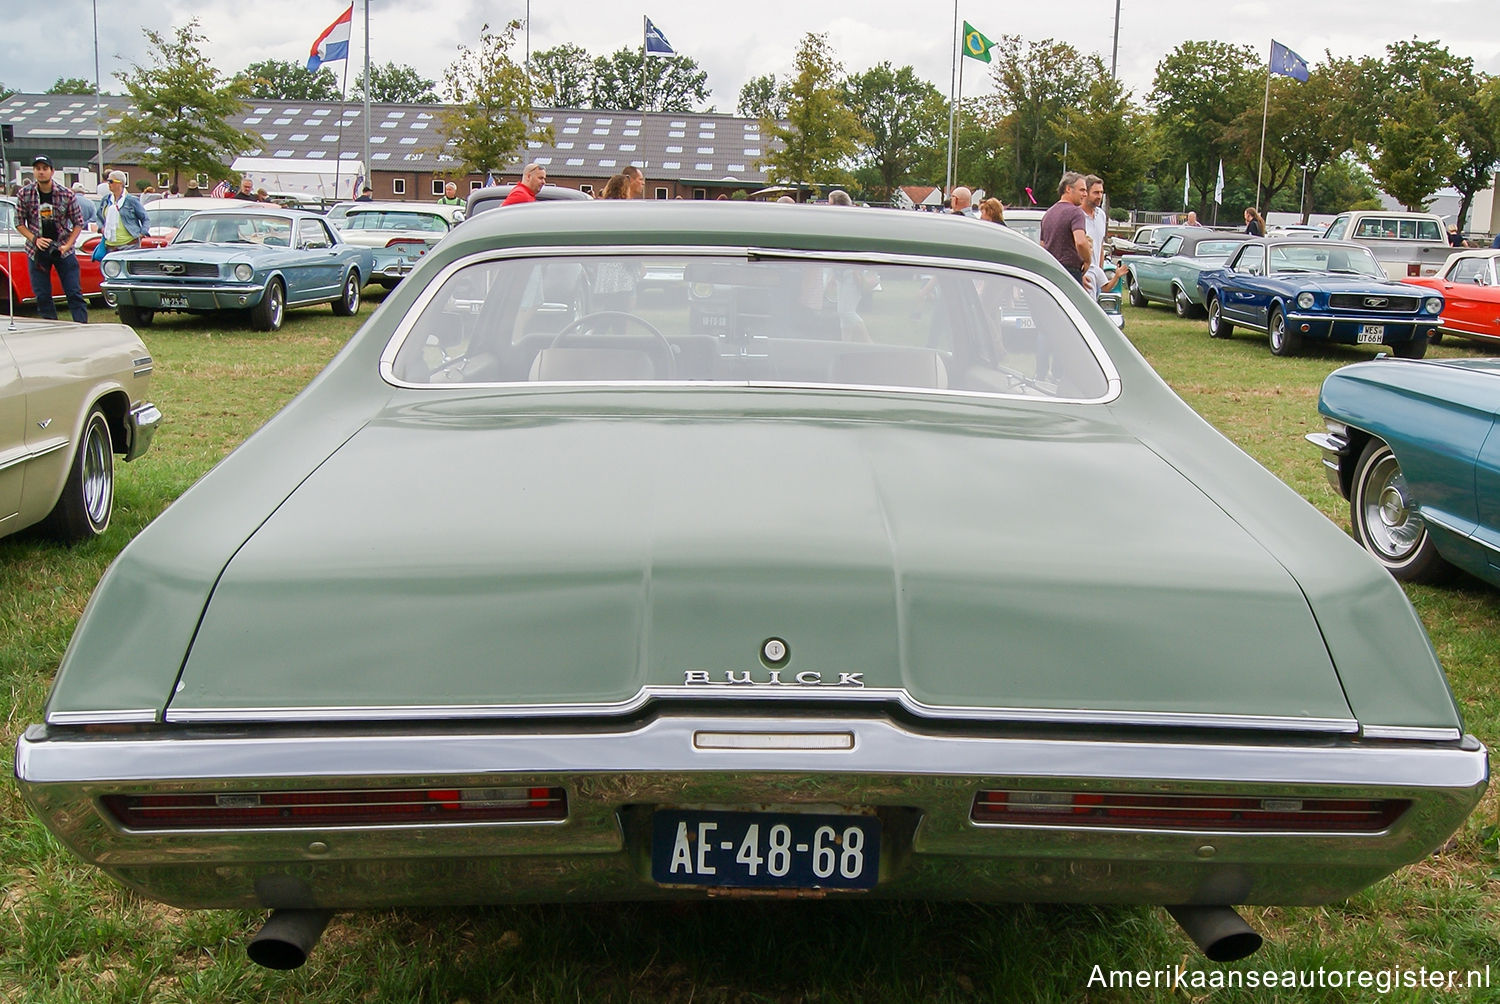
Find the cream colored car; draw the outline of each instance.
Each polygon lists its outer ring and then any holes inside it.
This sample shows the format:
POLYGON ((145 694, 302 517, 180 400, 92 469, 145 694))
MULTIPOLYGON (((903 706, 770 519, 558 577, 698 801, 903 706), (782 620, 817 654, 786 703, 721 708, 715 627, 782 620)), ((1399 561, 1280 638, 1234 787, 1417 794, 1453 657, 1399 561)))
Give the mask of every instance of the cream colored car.
POLYGON ((0 319, 0 537, 37 524, 49 535, 69 543, 92 539, 107 529, 113 508, 115 454, 130 462, 147 450, 162 414, 148 399, 153 360, 134 330, 121 324, 84 324, 28 318, 0 319))

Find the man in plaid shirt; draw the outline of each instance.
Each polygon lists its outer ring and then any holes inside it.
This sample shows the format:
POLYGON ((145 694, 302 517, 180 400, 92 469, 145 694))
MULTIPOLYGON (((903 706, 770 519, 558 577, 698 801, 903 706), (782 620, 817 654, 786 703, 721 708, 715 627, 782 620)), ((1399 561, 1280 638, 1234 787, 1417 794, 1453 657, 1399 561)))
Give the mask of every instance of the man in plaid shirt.
POLYGON ((86 323, 88 319, 87 307, 81 291, 79 267, 73 247, 83 232, 83 212, 73 193, 65 187, 53 184, 53 164, 47 156, 38 156, 34 162, 34 181, 20 190, 17 202, 18 216, 17 229, 26 242, 31 284, 36 297, 37 312, 42 318, 56 319, 57 315, 52 296, 51 272, 55 267, 74 322, 86 323))

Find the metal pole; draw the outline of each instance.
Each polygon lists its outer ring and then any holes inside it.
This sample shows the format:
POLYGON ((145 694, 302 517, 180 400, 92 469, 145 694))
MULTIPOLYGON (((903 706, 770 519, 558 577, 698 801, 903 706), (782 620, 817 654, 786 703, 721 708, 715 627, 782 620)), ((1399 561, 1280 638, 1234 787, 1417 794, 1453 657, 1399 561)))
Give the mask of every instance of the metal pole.
POLYGON ((957 107, 956 88, 955 81, 958 73, 959 17, 957 0, 954 1, 954 20, 953 31, 950 39, 952 64, 950 68, 950 114, 945 195, 951 192, 954 182, 955 131, 957 107))
POLYGON ((529 40, 530 32, 530 13, 531 7, 530 0, 527 0, 526 7, 525 47, 525 66, 529 71, 530 42, 529 40))
POLYGON ((97 0, 93 1, 93 11, 94 49, 96 76, 96 130, 98 165, 99 176, 102 181, 104 169, 103 152, 103 139, 104 123, 102 113, 102 105, 100 75, 99 42, 97 19, 97 0))
POLYGON ((1259 157, 1255 182, 1255 208, 1258 214, 1260 210, 1261 187, 1266 129, 1268 114, 1269 90, 1271 75, 1270 57, 1268 55, 1265 96, 1263 107, 1263 122, 1259 157))
MULTIPOLYGON (((370 184, 373 189, 372 169, 370 157, 370 140, 372 129, 370 118, 370 94, 372 87, 370 49, 370 0, 365 0, 365 35, 363 106, 364 143, 363 148, 363 174, 366 184, 370 184)), ((355 192, 356 198, 363 193, 355 192)))
POLYGON ((1117 64, 1119 33, 1119 26, 1121 6, 1121 0, 1116 0, 1116 4, 1113 37, 1112 54, 1111 58, 1110 71, 1111 79, 1117 79, 1117 64))

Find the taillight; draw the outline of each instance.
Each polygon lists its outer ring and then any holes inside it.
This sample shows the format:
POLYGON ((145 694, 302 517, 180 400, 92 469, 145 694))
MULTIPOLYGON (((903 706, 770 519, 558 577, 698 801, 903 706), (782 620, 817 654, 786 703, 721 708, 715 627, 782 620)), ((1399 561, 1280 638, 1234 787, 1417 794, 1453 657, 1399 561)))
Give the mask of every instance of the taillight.
POLYGON ((1420 265, 1416 263, 1409 263, 1407 266, 1407 277, 1419 277, 1421 273, 1420 265))
POLYGON ((386 248, 409 244, 424 245, 427 243, 425 239, 405 237, 397 237, 389 239, 386 248))
POLYGON ((310 791, 283 791, 177 794, 106 795, 101 799, 104 806, 125 828, 147 830, 215 828, 270 828, 375 825, 419 825, 507 821, 544 821, 565 819, 567 810, 565 790, 554 787, 511 787, 499 788, 389 789, 310 791))
POLYGON ((1288 832, 1379 832, 1388 828, 1410 806, 1407 800, 1305 798, 1277 796, 1240 796, 1008 790, 991 790, 978 793, 970 816, 975 822, 1074 827, 1081 826, 1218 831, 1229 830, 1288 832))

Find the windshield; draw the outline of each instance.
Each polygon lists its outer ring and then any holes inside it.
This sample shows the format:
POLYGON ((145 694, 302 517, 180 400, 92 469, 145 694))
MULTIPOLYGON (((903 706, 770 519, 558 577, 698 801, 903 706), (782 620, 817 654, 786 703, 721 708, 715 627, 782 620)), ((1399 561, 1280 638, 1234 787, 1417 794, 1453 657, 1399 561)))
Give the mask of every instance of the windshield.
POLYGON ((351 212, 343 222, 343 228, 347 230, 401 230, 445 233, 449 228, 447 223, 440 215, 407 211, 398 211, 374 210, 375 211, 351 212))
POLYGON ((150 226, 154 228, 178 228, 198 209, 172 207, 169 202, 163 204, 159 202, 151 205, 146 208, 150 226))
POLYGON ((415 321, 393 358, 391 373, 397 380, 417 384, 642 381, 865 385, 1091 399, 1107 391, 1105 372, 1084 334, 1053 293, 1027 278, 940 267, 752 258, 635 254, 597 257, 515 259, 475 263, 451 274, 415 321))
POLYGON ((1348 274, 1385 279, 1386 274, 1371 252, 1363 247, 1348 247, 1319 242, 1304 244, 1272 244, 1270 251, 1270 268, 1272 274, 1307 272, 1324 272, 1348 274))
POLYGON ((1040 244, 1041 219, 1022 219, 1007 219, 1006 224, 1011 228, 1036 243, 1040 244))
POLYGON ((211 243, 246 243, 285 247, 290 247, 291 223, 287 218, 267 215, 208 212, 197 214, 188 219, 174 239, 173 244, 198 242, 211 243))

